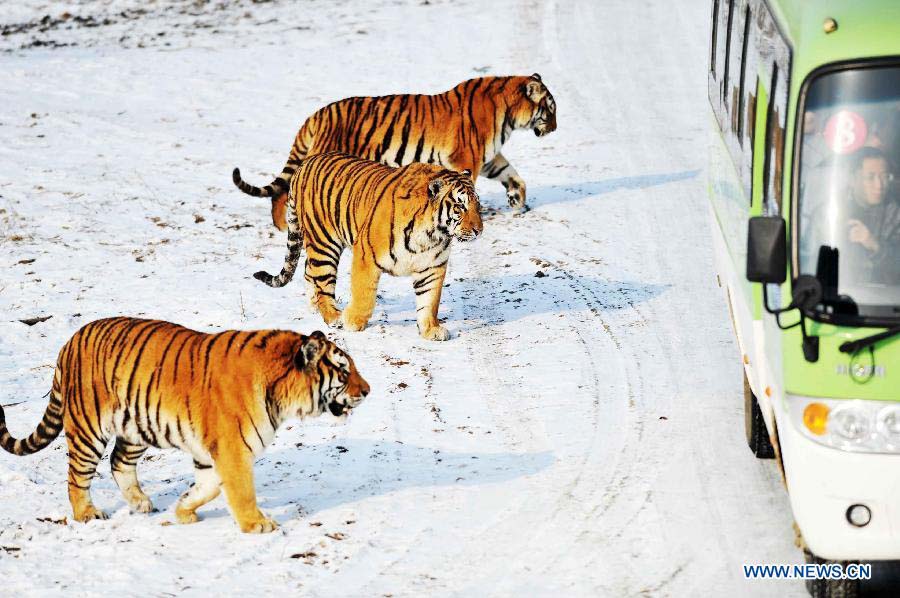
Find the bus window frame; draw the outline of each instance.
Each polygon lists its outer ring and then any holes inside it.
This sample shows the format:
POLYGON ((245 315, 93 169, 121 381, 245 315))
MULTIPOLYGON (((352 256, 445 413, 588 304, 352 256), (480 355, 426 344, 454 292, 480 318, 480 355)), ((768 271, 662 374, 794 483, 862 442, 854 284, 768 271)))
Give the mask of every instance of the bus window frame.
MULTIPOLYGON (((796 282, 799 271, 799 251, 800 245, 799 222, 800 207, 799 184, 802 161, 802 152, 803 118, 805 114, 808 92, 812 82, 822 76, 841 71, 868 68, 891 67, 900 68, 900 55, 838 61, 817 67, 806 75, 801 85, 793 121, 794 126, 790 192, 792 200, 790 213, 791 217, 790 234, 791 251, 790 278, 792 285, 796 282)), ((855 316, 844 314, 835 315, 813 310, 808 315, 814 321, 849 327, 887 327, 896 326, 900 317, 889 318, 876 316, 855 316)))

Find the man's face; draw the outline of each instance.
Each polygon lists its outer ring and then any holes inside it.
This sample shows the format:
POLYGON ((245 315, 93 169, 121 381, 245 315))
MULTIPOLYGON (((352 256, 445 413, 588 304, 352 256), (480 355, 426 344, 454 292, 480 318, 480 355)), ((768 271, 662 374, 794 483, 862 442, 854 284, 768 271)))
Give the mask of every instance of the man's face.
POLYGON ((879 156, 874 158, 866 158, 863 162, 857 178, 857 184, 859 195, 867 205, 877 205, 881 203, 885 194, 889 176, 888 166, 885 160, 879 156))

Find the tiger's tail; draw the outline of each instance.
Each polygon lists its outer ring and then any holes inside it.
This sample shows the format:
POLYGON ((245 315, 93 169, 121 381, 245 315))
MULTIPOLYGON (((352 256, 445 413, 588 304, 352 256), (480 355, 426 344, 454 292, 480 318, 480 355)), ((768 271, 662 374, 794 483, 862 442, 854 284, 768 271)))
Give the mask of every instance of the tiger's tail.
POLYGON ((292 280, 298 264, 301 251, 303 236, 296 210, 296 199, 290 189, 287 195, 286 219, 288 231, 287 252, 281 271, 276 277, 264 271, 254 273, 254 277, 271 287, 278 288, 285 286, 292 280))
POLYGON ((288 191, 291 177, 301 165, 313 140, 312 128, 315 115, 302 126, 296 137, 290 153, 282 172, 267 185, 263 187, 259 187, 251 185, 242 179, 239 168, 233 170, 232 177, 234 184, 244 193, 257 197, 269 197, 275 199, 288 191))
POLYGON ((233 182, 241 191, 252 196, 276 198, 287 191, 290 178, 303 161, 290 157, 286 163, 281 174, 276 177, 271 183, 263 187, 254 186, 244 181, 241 176, 239 168, 234 168, 232 175, 233 182))
POLYGON ((35 430, 27 437, 23 439, 16 439, 11 436, 7 429, 4 410, 0 406, 0 446, 8 452, 18 456, 30 455, 45 448, 58 437, 63 428, 63 405, 58 386, 58 373, 51 392, 51 399, 40 422, 35 430))

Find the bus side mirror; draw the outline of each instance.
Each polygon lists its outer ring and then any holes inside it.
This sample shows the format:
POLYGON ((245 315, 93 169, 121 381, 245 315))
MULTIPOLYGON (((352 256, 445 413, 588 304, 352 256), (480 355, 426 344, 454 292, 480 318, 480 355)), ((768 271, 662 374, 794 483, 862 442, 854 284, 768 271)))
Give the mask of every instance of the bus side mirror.
POLYGON ((759 216, 750 218, 748 230, 746 276, 749 281, 754 282, 782 284, 786 279, 786 225, 783 218, 776 216, 759 216))

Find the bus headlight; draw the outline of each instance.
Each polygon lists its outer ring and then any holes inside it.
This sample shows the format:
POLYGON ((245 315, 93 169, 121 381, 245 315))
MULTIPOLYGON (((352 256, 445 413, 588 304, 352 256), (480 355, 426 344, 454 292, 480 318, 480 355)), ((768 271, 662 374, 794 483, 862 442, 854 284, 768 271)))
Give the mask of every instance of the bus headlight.
POLYGON ((832 428, 835 435, 848 442, 855 443, 863 442, 871 436, 871 415, 858 405, 851 403, 831 409, 828 427, 832 428))
POLYGON ((878 413, 876 424, 876 428, 878 432, 884 439, 888 443, 895 449, 900 447, 900 405, 891 405, 882 408, 878 413))
POLYGON ((806 437, 820 444, 845 451, 879 453, 900 453, 900 403, 868 400, 827 399, 787 395, 793 425, 806 437))

